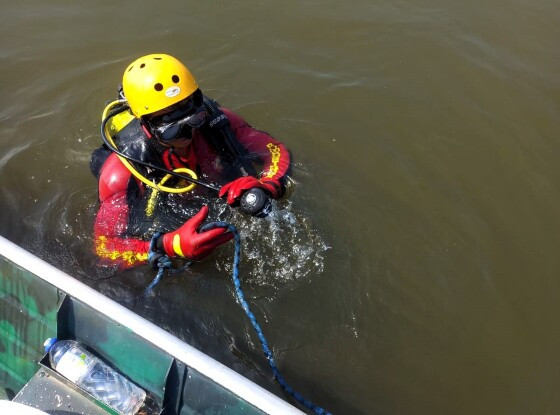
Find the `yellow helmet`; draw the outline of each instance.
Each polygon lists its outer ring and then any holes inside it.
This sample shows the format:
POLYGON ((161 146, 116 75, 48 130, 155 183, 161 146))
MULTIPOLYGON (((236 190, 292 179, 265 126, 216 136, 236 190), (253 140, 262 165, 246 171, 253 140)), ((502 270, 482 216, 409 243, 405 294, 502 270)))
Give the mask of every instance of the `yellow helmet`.
POLYGON ((198 89, 198 85, 189 70, 178 60, 170 55, 162 54, 150 54, 137 59, 128 66, 123 75, 123 91, 133 114, 138 117, 156 112, 179 102, 188 97, 198 89))

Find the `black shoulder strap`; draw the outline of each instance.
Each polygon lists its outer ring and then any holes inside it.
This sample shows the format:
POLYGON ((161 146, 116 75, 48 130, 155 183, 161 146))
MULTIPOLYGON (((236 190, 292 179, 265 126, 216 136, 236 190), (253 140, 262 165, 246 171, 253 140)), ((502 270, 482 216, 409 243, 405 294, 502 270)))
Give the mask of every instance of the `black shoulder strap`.
POLYGON ((250 155, 243 145, 238 141, 231 127, 229 119, 219 107, 216 102, 204 96, 203 102, 208 114, 208 118, 205 124, 202 128, 207 131, 209 137, 219 154, 228 161, 234 164, 235 168, 244 176, 250 175, 257 176, 256 171, 250 159, 250 155))

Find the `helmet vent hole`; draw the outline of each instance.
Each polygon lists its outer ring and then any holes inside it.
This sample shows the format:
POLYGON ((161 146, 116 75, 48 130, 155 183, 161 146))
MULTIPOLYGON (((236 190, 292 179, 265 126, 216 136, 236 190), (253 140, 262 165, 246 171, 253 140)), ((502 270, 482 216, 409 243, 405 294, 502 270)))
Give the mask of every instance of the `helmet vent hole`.
POLYGON ((160 60, 163 58, 159 57, 155 57, 152 59, 156 60, 160 60))
POLYGON ((175 75, 172 76, 172 80, 174 83, 178 83, 180 79, 179 80, 179 76, 175 75))
POLYGON ((157 91, 162 91, 163 89, 163 85, 161 83, 157 83, 154 85, 154 89, 157 91))
POLYGON ((128 72, 129 72, 133 69, 134 65, 133 65, 129 67, 128 72))
POLYGON ((143 62, 140 66, 140 68, 144 68, 146 66, 143 62))

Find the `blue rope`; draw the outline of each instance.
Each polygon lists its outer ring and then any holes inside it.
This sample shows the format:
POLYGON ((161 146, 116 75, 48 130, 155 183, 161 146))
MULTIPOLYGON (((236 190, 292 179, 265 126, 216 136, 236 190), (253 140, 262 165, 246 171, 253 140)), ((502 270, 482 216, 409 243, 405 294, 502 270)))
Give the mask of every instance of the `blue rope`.
POLYGON ((159 283, 165 272, 165 270, 171 268, 172 263, 168 256, 157 253, 157 239, 162 235, 160 232, 156 232, 151 239, 148 254, 148 260, 155 268, 159 268, 156 276, 145 290, 144 292, 144 296, 148 296, 152 291, 155 286, 159 283))
POLYGON ((302 405, 320 415, 332 415, 328 411, 316 405, 289 386, 279 371, 275 363, 272 353, 269 348, 267 340, 264 336, 263 332, 254 315, 250 309, 242 290, 239 275, 239 266, 241 254, 241 238, 235 226, 224 222, 212 222, 201 227, 201 231, 206 231, 217 228, 225 228, 234 235, 235 248, 232 277, 237 297, 242 307, 250 321, 261 342, 264 354, 268 361, 275 378, 284 390, 302 405))
MULTIPOLYGON (((282 388, 291 396, 302 405, 320 415, 331 415, 331 413, 316 405, 296 391, 288 384, 280 373, 277 367, 262 330, 250 308, 241 288, 241 282, 239 276, 239 266, 241 255, 241 238, 235 226, 224 222, 213 222, 202 226, 199 230, 206 231, 217 228, 225 228, 234 235, 235 246, 232 276, 237 298, 250 321, 261 342, 264 354, 268 361, 275 378, 282 388)), ((171 268, 172 263, 168 256, 160 254, 157 250, 157 240, 161 235, 160 231, 153 235, 151 240, 148 255, 148 260, 158 271, 157 275, 144 291, 144 296, 149 295, 153 289, 160 281, 167 269, 171 268)))

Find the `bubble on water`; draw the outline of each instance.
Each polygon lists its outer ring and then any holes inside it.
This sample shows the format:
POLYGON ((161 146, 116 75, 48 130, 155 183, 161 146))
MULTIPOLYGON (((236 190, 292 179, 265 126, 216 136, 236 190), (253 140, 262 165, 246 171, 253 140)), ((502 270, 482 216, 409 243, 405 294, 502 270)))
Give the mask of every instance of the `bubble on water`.
MULTIPOLYGON (((261 219, 242 214, 237 211, 233 211, 228 220, 235 224, 240 233, 242 241, 242 254, 241 271, 244 283, 276 288, 299 280, 303 278, 315 278, 324 271, 324 252, 329 248, 319 233, 312 225, 310 219, 301 213, 293 211, 291 200, 278 203, 273 201, 273 210, 267 218, 261 219)), ((224 263, 220 262, 218 266, 222 271, 231 273, 232 265, 230 261, 224 263)))

